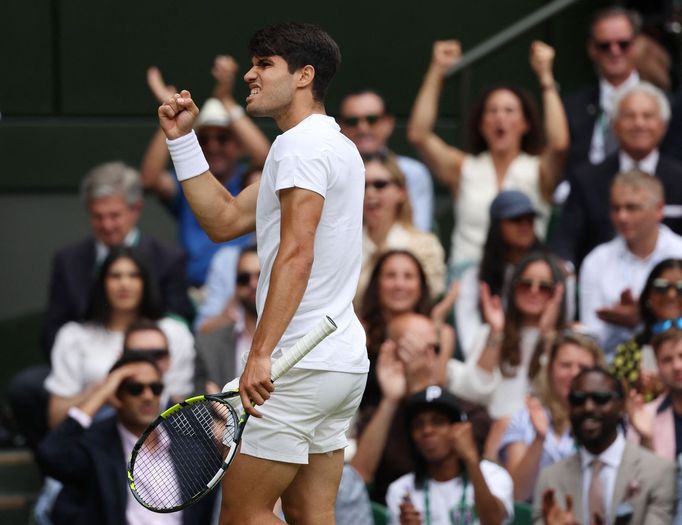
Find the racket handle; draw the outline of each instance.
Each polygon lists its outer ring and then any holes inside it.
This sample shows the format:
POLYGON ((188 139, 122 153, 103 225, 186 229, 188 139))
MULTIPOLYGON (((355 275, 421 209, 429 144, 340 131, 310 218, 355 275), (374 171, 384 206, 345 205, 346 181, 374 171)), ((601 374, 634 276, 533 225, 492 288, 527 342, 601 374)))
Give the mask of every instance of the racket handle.
POLYGON ((271 373, 273 382, 287 372, 325 338, 336 330, 337 326, 329 316, 325 316, 316 328, 300 339, 278 359, 273 363, 271 373))

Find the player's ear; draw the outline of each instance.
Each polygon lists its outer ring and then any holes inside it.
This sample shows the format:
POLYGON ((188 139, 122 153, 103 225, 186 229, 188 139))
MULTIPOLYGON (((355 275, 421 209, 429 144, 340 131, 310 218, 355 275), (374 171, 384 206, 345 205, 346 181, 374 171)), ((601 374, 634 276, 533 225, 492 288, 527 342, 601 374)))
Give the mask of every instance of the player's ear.
POLYGON ((300 69, 299 76, 297 83, 298 87, 304 88, 312 84, 315 76, 315 68, 311 65, 307 65, 300 69))

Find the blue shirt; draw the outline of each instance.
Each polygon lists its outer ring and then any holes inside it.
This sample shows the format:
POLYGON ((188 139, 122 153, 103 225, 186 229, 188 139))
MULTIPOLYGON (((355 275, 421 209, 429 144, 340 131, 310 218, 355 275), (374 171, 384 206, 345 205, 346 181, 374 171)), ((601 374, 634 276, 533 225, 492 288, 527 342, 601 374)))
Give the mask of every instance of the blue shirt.
MULTIPOLYGON (((165 204, 178 221, 178 234, 180 243, 187 253, 187 274, 189 285, 199 287, 204 286, 210 262, 214 254, 223 246, 234 246, 243 247, 252 242, 252 235, 246 235, 224 243, 215 243, 210 240, 197 221, 185 197, 180 183, 176 179, 177 191, 175 197, 165 204)), ((247 170, 245 164, 239 164, 225 185, 229 192, 235 196, 240 192, 244 176, 247 170)))

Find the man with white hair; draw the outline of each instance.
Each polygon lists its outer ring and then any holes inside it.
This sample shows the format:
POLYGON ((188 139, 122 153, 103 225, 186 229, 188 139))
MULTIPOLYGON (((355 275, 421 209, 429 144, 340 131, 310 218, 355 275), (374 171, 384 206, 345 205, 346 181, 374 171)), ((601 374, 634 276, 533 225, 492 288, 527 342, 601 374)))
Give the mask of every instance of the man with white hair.
POLYGON ((576 169, 571 184, 571 190, 555 235, 551 243, 558 255, 579 265, 584 257, 596 246, 613 238, 615 233, 609 217, 609 191, 610 183, 617 173, 635 169, 659 178, 664 188, 666 198, 663 223, 677 233, 682 233, 682 165, 672 158, 660 153, 659 146, 665 134, 670 115, 670 105, 663 92, 651 84, 642 82, 622 90, 615 99, 614 108, 613 131, 618 142, 618 150, 596 165, 585 164, 576 169))
MULTIPOLYGON (((217 56, 211 72, 215 80, 214 95, 205 102, 194 125, 200 145, 208 163, 211 173, 235 196, 241 191, 248 166, 240 161, 246 154, 253 166, 263 167, 270 145, 269 141, 235 100, 233 94, 234 83, 238 70, 237 62, 231 56, 217 56)), ((192 287, 203 287, 211 259, 221 246, 209 240, 194 217, 174 174, 168 171, 169 156, 163 132, 160 127, 149 144, 140 169, 144 187, 156 194, 177 220, 179 241, 188 254, 187 276, 192 287)), ((148 70, 148 86, 161 105, 175 93, 175 87, 165 84, 158 69, 153 67, 148 70)), ((251 238, 244 237, 228 243, 241 247, 251 243, 251 238)))

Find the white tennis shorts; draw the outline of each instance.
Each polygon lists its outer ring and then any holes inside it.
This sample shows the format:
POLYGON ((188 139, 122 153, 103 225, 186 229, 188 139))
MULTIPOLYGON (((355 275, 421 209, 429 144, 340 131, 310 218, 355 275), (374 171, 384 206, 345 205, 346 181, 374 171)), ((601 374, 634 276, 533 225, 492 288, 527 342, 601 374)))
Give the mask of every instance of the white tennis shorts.
POLYGON ((351 421, 360 403, 367 379, 367 373, 347 373, 293 368, 275 383, 275 392, 258 410, 263 414, 262 418, 249 417, 241 442, 241 453, 264 459, 301 464, 308 464, 308 454, 325 453, 344 448, 348 445, 346 436, 351 421))

